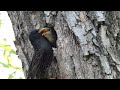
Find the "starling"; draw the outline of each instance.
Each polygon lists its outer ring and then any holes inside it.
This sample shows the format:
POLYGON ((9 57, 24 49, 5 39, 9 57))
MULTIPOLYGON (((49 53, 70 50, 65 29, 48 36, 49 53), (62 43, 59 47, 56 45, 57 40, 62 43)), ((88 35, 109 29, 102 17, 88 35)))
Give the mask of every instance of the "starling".
POLYGON ((46 27, 44 28, 38 29, 38 30, 36 29, 31 31, 29 35, 29 39, 34 49, 34 52, 32 60, 30 66, 29 65, 28 75, 27 79, 43 79, 47 78, 46 73, 47 68, 50 66, 53 59, 53 49, 51 48, 56 48, 57 46, 56 42, 57 40, 57 35, 55 30, 51 27, 46 27))

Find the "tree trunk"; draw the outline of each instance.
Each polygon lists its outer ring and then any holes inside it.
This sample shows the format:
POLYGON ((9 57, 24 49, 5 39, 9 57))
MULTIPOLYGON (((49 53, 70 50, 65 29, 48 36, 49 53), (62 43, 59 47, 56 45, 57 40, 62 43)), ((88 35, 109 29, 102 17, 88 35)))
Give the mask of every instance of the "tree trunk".
POLYGON ((28 38, 28 34, 31 30, 37 28, 42 27, 47 23, 54 25, 54 29, 56 30, 58 37, 57 43, 58 47, 57 49, 54 49, 54 55, 56 58, 56 60, 52 62, 52 64, 48 72, 49 76, 49 78, 68 79, 115 79, 120 78, 120 43, 120 12, 118 11, 8 11, 8 14, 11 20, 16 39, 15 44, 17 48, 17 53, 22 62, 24 73, 26 77, 27 75, 28 68, 32 59, 33 52, 33 48, 28 38))

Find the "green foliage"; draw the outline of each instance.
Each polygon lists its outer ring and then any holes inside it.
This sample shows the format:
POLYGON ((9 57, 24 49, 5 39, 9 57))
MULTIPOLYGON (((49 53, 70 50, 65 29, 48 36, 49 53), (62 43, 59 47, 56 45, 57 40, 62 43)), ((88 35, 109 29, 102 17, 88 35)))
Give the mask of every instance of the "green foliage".
POLYGON ((10 74, 9 75, 8 79, 11 79, 15 76, 13 76, 16 72, 16 71, 10 74))
MULTIPOLYGON (((6 44, 0 43, 0 47, 4 49, 4 54, 3 52, 4 59, 8 62, 6 63, 0 62, 1 65, 6 68, 12 68, 16 70, 20 70, 22 69, 18 66, 14 66, 11 64, 12 58, 11 59, 12 54, 16 54, 16 53, 12 48, 11 46, 6 44)), ((14 76, 16 72, 15 70, 13 73, 9 74, 8 80, 9 79, 15 78, 14 77, 14 76)), ((3 40, 6 41, 6 39, 3 40)), ((20 76, 20 78, 21 78, 21 77, 20 76)))

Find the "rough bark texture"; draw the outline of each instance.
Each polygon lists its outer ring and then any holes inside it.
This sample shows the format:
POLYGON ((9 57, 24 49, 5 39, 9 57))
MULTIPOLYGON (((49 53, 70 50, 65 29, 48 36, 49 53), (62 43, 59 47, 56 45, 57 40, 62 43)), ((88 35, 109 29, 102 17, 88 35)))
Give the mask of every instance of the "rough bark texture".
POLYGON ((118 11, 65 11, 8 11, 8 14, 10 18, 13 25, 13 29, 15 33, 15 37, 16 39, 15 44, 18 50, 17 51, 20 59, 21 59, 25 76, 27 76, 27 73, 28 67, 31 61, 33 53, 33 48, 30 43, 28 39, 28 34, 32 29, 42 27, 47 23, 53 24, 58 36, 58 42, 57 40, 58 48, 54 50, 54 56, 56 57, 56 61, 53 61, 53 62, 48 72, 49 74, 49 78, 68 79, 111 79, 115 79, 120 78, 120 12, 118 11))

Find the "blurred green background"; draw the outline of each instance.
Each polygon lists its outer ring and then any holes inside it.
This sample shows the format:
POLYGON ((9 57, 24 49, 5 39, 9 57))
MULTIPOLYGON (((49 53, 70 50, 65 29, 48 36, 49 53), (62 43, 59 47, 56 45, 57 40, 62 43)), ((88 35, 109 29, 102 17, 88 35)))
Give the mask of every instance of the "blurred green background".
POLYGON ((25 79, 22 69, 22 64, 19 58, 18 59, 18 55, 16 55, 16 48, 14 44, 15 39, 13 30, 12 25, 12 24, 8 15, 6 11, 0 11, 0 79, 25 79))

